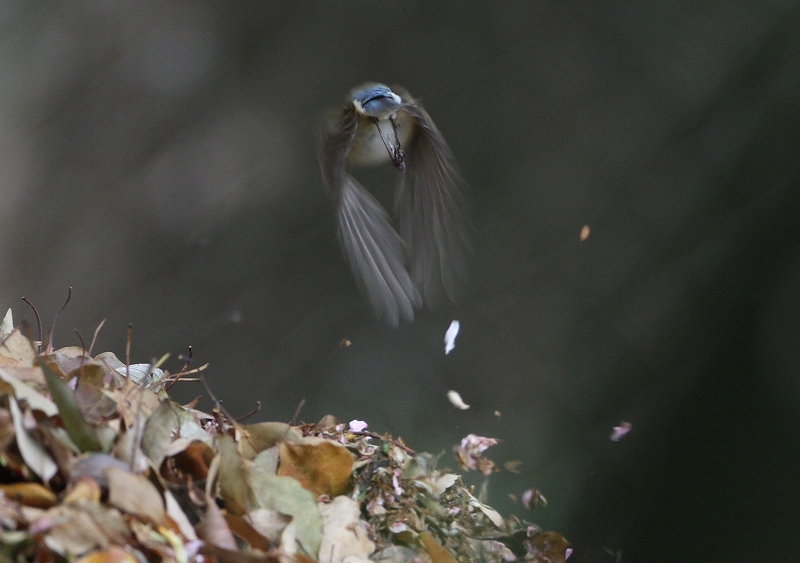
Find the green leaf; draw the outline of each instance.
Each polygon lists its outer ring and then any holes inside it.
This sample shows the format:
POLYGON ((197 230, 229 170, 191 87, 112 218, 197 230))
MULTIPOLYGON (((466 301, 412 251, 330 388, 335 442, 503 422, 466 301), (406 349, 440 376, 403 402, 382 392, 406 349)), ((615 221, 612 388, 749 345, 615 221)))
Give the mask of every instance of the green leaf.
POLYGON ((58 407, 60 417, 69 436, 82 452, 102 451, 102 447, 95 433, 84 417, 76 401, 72 390, 47 363, 43 357, 37 356, 37 362, 43 372, 53 400, 58 407))
POLYGON ((304 552, 313 558, 317 558, 322 537, 322 520, 317 505, 315 496, 310 492, 302 487, 298 481, 291 477, 275 475, 261 469, 258 465, 254 465, 250 478, 250 482, 256 501, 260 507, 270 509, 282 514, 292 517, 292 522, 295 527, 296 539, 304 552))

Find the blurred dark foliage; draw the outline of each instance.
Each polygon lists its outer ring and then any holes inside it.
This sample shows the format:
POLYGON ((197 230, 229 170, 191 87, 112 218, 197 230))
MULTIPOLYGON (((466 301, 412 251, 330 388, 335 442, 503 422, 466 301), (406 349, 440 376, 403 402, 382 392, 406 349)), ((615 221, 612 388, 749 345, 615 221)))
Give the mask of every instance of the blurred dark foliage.
MULTIPOLYGON (((503 439, 494 458, 522 460, 522 474, 497 474, 489 485, 494 504, 535 485, 549 498, 537 521, 563 532, 575 547, 574 561, 716 561, 797 560, 800 436, 800 185, 800 5, 797 1, 603 2, 223 2, 7 1, 0 10, 0 304, 13 307, 17 318, 34 318, 19 299, 28 296, 48 320, 73 285, 74 299, 59 321, 55 345, 78 344, 73 327, 88 341, 101 318, 108 319, 95 348, 124 354, 126 327, 132 321, 134 362, 193 347, 197 363, 211 362, 210 383, 231 412, 243 414, 262 401, 257 419, 288 420, 305 397, 301 418, 312 422, 327 413, 368 420, 371 430, 400 433, 419 449, 446 450, 469 431, 503 439), (365 79, 403 85, 420 98, 453 148, 469 187, 475 243, 472 291, 458 307, 421 314, 414 324, 391 330, 373 321, 342 256, 316 164, 315 145, 320 115, 365 79), (462 321, 456 350, 444 357, 442 337, 452 317, 462 321), (457 412, 444 398, 447 389, 456 388, 473 409, 457 412), (634 430, 617 444, 607 437, 619 420, 631 421, 634 430), (588 240, 578 241, 583 224, 592 227, 588 240)), ((181 392, 186 401, 203 391, 187 383, 181 392)))

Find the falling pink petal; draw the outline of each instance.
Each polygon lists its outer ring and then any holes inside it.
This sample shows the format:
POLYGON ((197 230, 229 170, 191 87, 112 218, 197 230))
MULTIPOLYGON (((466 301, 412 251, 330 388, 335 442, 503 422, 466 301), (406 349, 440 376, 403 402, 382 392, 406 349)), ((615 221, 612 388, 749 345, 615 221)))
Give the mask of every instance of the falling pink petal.
POLYGON ((621 438, 631 431, 632 427, 631 423, 625 421, 621 421, 618 426, 613 427, 613 430, 610 436, 611 440, 616 442, 621 440, 621 438))
POLYGON ((498 443, 496 439, 478 436, 474 434, 471 434, 462 439, 460 446, 456 450, 461 466, 465 469, 469 469, 481 471, 485 475, 491 474, 494 470, 494 463, 481 455, 486 449, 498 443))

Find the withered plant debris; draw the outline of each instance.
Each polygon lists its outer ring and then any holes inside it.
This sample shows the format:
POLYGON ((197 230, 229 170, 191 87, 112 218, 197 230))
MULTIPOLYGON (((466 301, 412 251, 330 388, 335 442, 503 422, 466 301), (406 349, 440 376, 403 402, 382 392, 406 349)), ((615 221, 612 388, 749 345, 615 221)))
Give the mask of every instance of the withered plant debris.
MULTIPOLYGON (((188 370, 188 364, 178 375, 148 364, 125 364, 108 352, 90 356, 83 346, 53 349, 51 340, 42 352, 11 321, 10 310, 0 325, 0 561, 31 561, 95 563, 187 562, 341 563, 428 563, 527 561, 562 563, 570 555, 569 543, 557 532, 547 531, 513 517, 505 518, 478 498, 457 473, 437 466, 437 457, 416 452, 400 439, 367 431, 360 420, 348 426, 327 415, 320 423, 293 425, 280 422, 239 423, 219 408, 208 414, 171 401, 165 389, 188 370)), ((496 441, 471 435, 456 450, 462 469, 490 473, 497 469, 481 454, 496 441)), ((537 490, 527 505, 544 502, 537 490)))

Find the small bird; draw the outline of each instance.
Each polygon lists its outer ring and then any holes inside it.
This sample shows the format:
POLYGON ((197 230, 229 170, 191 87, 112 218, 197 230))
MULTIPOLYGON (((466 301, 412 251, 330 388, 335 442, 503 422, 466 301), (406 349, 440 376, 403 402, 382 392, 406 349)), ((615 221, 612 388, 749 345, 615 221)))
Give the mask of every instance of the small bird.
POLYGON ((460 188, 461 183, 451 151, 427 112, 405 89, 367 82, 353 89, 342 106, 335 110, 324 124, 319 157, 323 178, 329 193, 336 202, 339 236, 358 285, 367 296, 377 316, 385 318, 390 325, 397 326, 400 320, 413 321, 415 308, 438 305, 445 295, 453 302, 466 280, 465 256, 468 243, 464 227, 465 204, 460 188), (400 172, 394 207, 399 225, 399 234, 391 224, 389 216, 380 204, 349 172, 349 167, 375 166, 391 162, 400 172))

